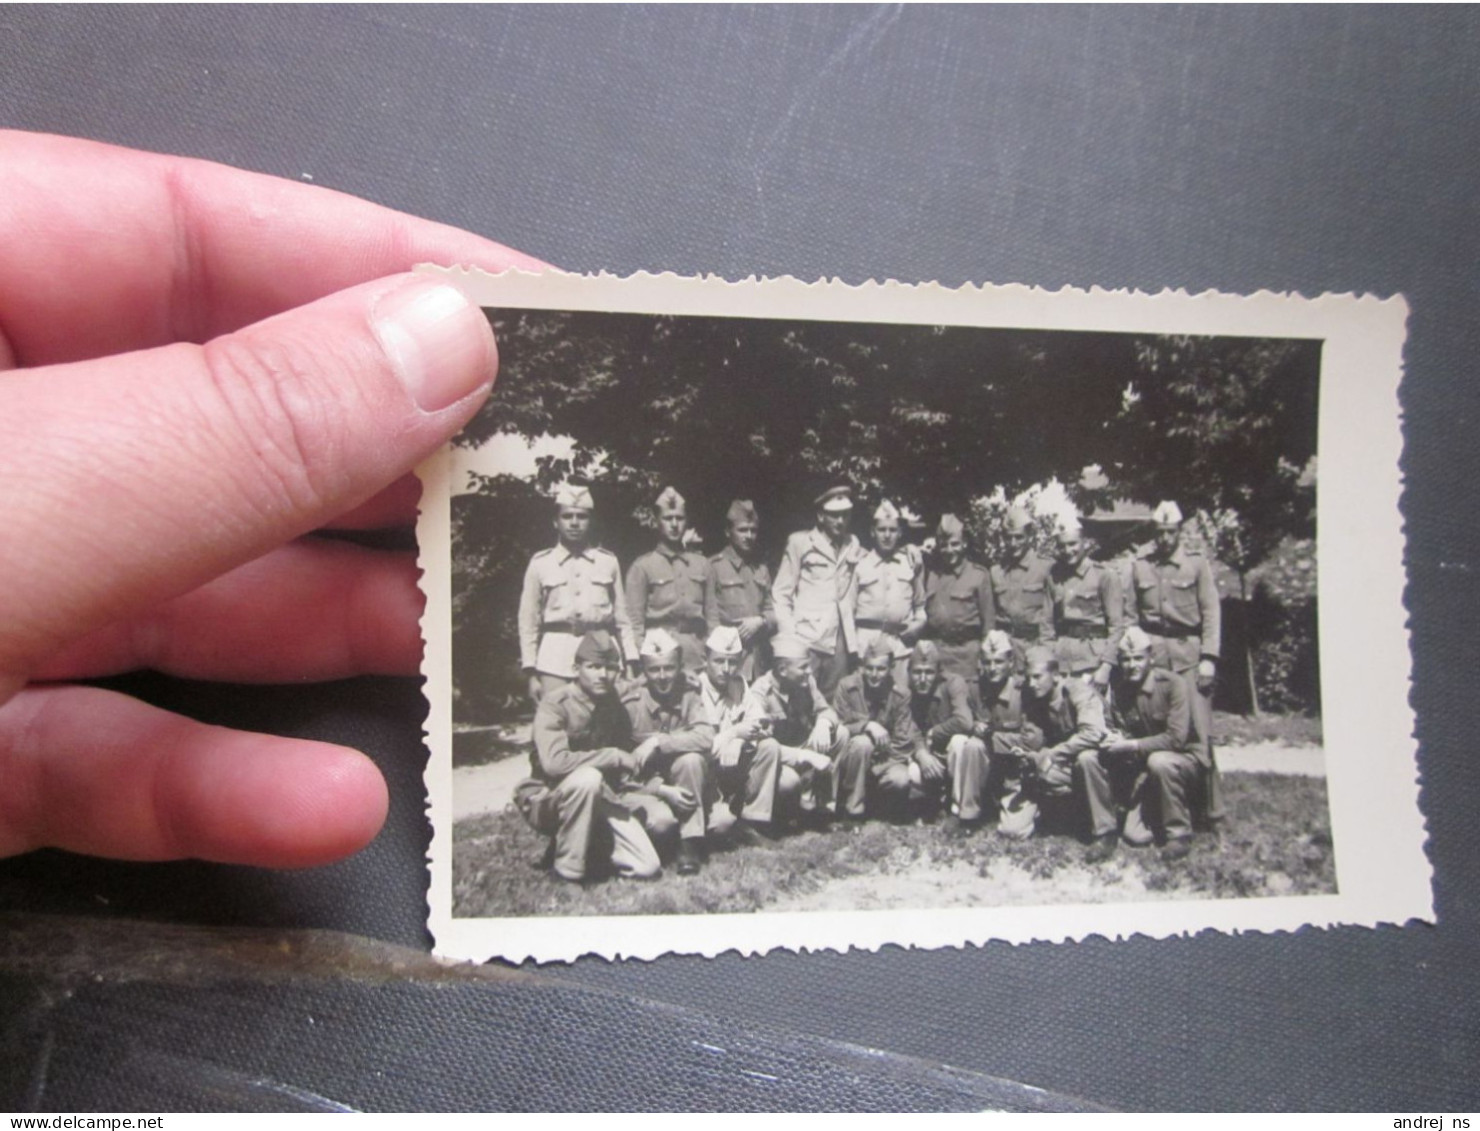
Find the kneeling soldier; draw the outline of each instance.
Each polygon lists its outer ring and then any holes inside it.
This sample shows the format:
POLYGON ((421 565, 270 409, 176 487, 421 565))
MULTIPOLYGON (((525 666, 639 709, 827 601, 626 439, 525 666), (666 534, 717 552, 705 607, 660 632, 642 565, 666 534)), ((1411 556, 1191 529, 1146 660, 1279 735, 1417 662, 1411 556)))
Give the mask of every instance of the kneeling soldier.
POLYGON ((642 767, 632 751, 632 724, 614 687, 622 662, 621 652, 607 631, 586 632, 574 653, 575 681, 551 689, 539 702, 533 724, 532 778, 516 786, 515 803, 529 824, 553 841, 553 873, 573 882, 585 879, 594 856, 605 857, 619 875, 648 879, 660 872, 660 859, 641 821, 621 799, 642 767))
POLYGON ((1152 665, 1152 639, 1136 626, 1125 632, 1119 651, 1119 663, 1112 677, 1108 701, 1112 728, 1106 735, 1097 757, 1082 759, 1094 841, 1088 855, 1090 859, 1106 859, 1115 852, 1117 841, 1117 803, 1127 808, 1123 830, 1119 834, 1129 845, 1148 846, 1160 834, 1165 843, 1163 856, 1175 860, 1188 855, 1192 830, 1188 796, 1199 781, 1203 766, 1189 749, 1191 734, 1190 698, 1182 675, 1152 665))
POLYGON ((910 712, 910 692, 896 685, 891 671, 894 661, 892 640, 879 636, 867 647, 861 669, 843 678, 834 697, 834 705, 847 740, 835 766, 838 817, 861 821, 871 808, 893 814, 906 813, 912 790, 921 780, 914 758, 922 742, 910 712))
MULTIPOLYGON (((794 792, 800 781, 794 771, 782 783, 779 746, 759 741, 769 733, 759 720, 745 720, 744 713, 749 687, 739 670, 745 658, 741 635, 735 627, 717 626, 706 640, 706 667, 697 680, 698 694, 714 733, 713 756, 722 807, 768 840, 779 803, 792 800, 789 794, 779 796, 783 786, 794 792)), ((721 830, 711 810, 711 831, 721 830)))
POLYGON ((714 735, 697 691, 683 678, 679 643, 663 629, 654 629, 645 636, 640 653, 644 679, 621 697, 631 724, 635 749, 648 794, 631 794, 623 800, 649 819, 647 825, 653 828, 656 804, 678 816, 680 841, 676 869, 681 876, 699 872, 704 854, 707 803, 712 800, 710 756, 714 735))
POLYGON ((932 640, 922 640, 916 644, 909 657, 910 713, 919 734, 912 772, 919 779, 916 783, 927 805, 927 815, 932 815, 942 801, 953 756, 959 756, 970 737, 972 724, 966 680, 946 671, 942 652, 932 640))
POLYGON ((826 816, 833 805, 833 765, 846 744, 846 735, 812 675, 812 655, 807 642, 785 634, 772 640, 774 668, 751 685, 741 721, 760 724, 761 737, 757 740, 759 757, 774 758, 780 763, 778 791, 785 795, 800 794, 800 808, 826 816))
POLYGON ((1023 802, 1022 768, 1025 754, 1043 747, 1041 732, 1025 719, 1023 707, 1024 682, 1014 674, 1016 655, 1012 639, 1003 630, 991 630, 984 639, 977 678, 968 685, 968 705, 972 721, 969 739, 948 748, 952 785, 952 810, 962 826, 972 826, 986 819, 989 809, 1000 808, 1001 830, 1012 836, 1019 821, 1023 802))
POLYGON ((1103 701, 1084 681, 1067 678, 1060 670, 1056 656, 1050 647, 1038 645, 1027 650, 1025 716, 1043 732, 1044 748, 1025 754, 1024 800, 1019 815, 1021 823, 1003 828, 1005 833, 1026 837, 1034 831, 1042 804, 1067 799, 1073 795, 1077 765, 1096 756, 1105 732, 1103 701))

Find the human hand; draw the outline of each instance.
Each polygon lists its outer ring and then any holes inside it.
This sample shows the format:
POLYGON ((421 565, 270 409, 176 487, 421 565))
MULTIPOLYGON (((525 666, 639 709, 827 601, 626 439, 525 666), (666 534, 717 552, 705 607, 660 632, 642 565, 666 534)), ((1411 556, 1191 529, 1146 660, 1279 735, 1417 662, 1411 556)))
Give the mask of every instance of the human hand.
POLYGON ((0 856, 44 846, 144 861, 188 857, 271 866, 322 864, 357 850, 377 833, 387 808, 385 785, 369 759, 343 747, 210 727, 75 681, 145 667, 192 678, 271 683, 417 671, 420 650, 415 558, 305 536, 318 529, 404 525, 414 518, 418 488, 410 471, 467 421, 486 398, 497 364, 487 319, 445 283, 404 273, 417 262, 474 263, 489 269, 541 265, 498 244, 329 191, 214 165, 56 137, 0 131, 0 509, 7 533, 0 545, 0 782, 0 856))
POLYGON ((748 645, 765 624, 765 619, 759 615, 742 619, 736 626, 743 644, 748 645))
POLYGON ((1204 694, 1209 694, 1216 680, 1216 666, 1213 660, 1204 658, 1200 661, 1197 670, 1196 682, 1198 691, 1204 694))
POLYGON ((918 768, 923 783, 935 783, 943 780, 946 774, 946 767, 944 762, 934 754, 922 747, 915 750, 914 761, 918 768))
POLYGON ((871 739, 877 749, 883 750, 888 748, 890 744, 890 737, 888 731, 878 722, 871 720, 865 724, 864 731, 865 735, 871 739))

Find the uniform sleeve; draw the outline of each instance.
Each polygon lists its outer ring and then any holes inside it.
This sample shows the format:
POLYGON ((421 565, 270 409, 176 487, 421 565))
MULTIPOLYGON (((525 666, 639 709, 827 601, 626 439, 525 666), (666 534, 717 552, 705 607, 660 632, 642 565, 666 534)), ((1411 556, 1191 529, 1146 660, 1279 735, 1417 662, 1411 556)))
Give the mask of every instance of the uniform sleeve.
POLYGON ((1205 558, 1200 561, 1197 582, 1198 597, 1202 618, 1201 657, 1215 660, 1219 657, 1221 649, 1221 603, 1210 564, 1205 558))
MULTIPOLYGON (((629 614, 628 600, 625 594, 619 565, 613 557, 612 567, 614 588, 613 601, 613 611, 617 632, 624 654, 624 663, 631 664, 636 663, 639 653, 638 640, 633 621, 629 614)), ((643 574, 643 583, 644 607, 646 592, 645 586, 646 578, 643 574)), ((640 572, 634 562, 633 572, 640 572)))
POLYGON ((1046 599, 1042 604, 1038 618, 1040 643, 1050 643, 1056 640, 1057 636, 1054 613, 1054 587, 1049 568, 1044 568, 1043 575, 1046 599))
POLYGON ((1050 753, 1056 757, 1069 757, 1099 746, 1104 738, 1106 730, 1102 700, 1084 684, 1076 679, 1067 679, 1064 684, 1075 715, 1076 728, 1073 734, 1054 747, 1050 753))
POLYGON ((672 754, 682 754, 694 752, 707 753, 713 749, 715 740, 715 728, 709 720, 699 695, 694 692, 688 692, 684 700, 683 730, 670 732, 664 745, 672 754))
POLYGON ((930 728, 928 738, 932 746, 944 745, 951 737, 960 734, 970 734, 973 728, 972 715, 967 687, 964 681, 957 679, 946 679, 943 684, 947 703, 950 713, 945 720, 930 728))
POLYGON ((568 721, 559 707, 547 696, 540 704, 536 711, 532 729, 532 735, 541 769, 551 779, 558 781, 582 766, 592 765, 600 769, 621 765, 622 752, 612 747, 578 752, 571 750, 568 737, 568 721))
POLYGON ((910 757, 925 741, 925 737, 921 733, 910 710, 908 698, 902 698, 899 703, 889 726, 892 750, 897 756, 910 757))
POLYGON ((711 631, 724 623, 718 604, 718 574, 720 567, 718 560, 710 560, 703 585, 703 618, 708 630, 711 631))
POLYGON ((1115 662, 1121 641, 1127 628, 1123 588, 1118 572, 1108 567, 1102 569, 1099 589, 1107 623, 1107 636, 1100 659, 1102 663, 1111 664, 1115 662))
POLYGON ((812 707, 813 721, 814 727, 818 718, 826 716, 836 722, 838 716, 821 692, 819 687, 814 677, 809 677, 809 690, 812 707))
POLYGON ((755 567, 757 583, 761 591, 761 615, 765 621, 768 629, 774 632, 777 626, 777 619, 769 569, 766 565, 762 564, 755 567))
POLYGON ((795 619, 794 615, 795 599, 800 573, 800 545, 797 535, 792 535, 788 540, 772 589, 774 608, 778 634, 789 635, 795 632, 795 619))
POLYGON ((984 569, 980 583, 977 588, 977 599, 981 621, 983 638, 996 627, 996 611, 992 577, 990 573, 984 569))
POLYGON ((1191 728, 1190 705, 1183 677, 1171 672, 1171 678, 1164 683, 1168 690, 1169 708, 1164 732, 1132 740, 1132 745, 1137 752, 1147 754, 1160 750, 1167 750, 1181 752, 1187 749, 1191 728))
POLYGON ((539 570, 536 558, 531 560, 525 574, 518 612, 518 624, 521 668, 530 672, 535 668, 539 642, 542 611, 541 605, 542 597, 539 570))
POLYGON ((858 563, 863 557, 863 549, 855 540, 850 548, 844 552, 843 566, 848 572, 848 580, 838 598, 838 612, 839 626, 843 631, 843 646, 856 655, 858 651, 858 626, 853 623, 853 612, 858 606, 858 563))
MULTIPOLYGON (((626 576, 626 603, 617 602, 628 611, 629 621, 629 629, 635 641, 639 641, 645 636, 648 589, 648 579, 640 557, 630 566, 626 576)), ((630 663, 635 657, 635 652, 626 657, 630 663)))
POLYGON ((910 611, 902 630, 903 635, 917 637, 925 628, 927 621, 925 605, 924 568, 923 559, 917 551, 908 555, 913 569, 910 611))
POLYGON ((849 678, 841 682, 836 691, 833 705, 839 721, 850 737, 856 737, 863 734, 869 721, 869 715, 862 694, 856 693, 857 688, 849 678))

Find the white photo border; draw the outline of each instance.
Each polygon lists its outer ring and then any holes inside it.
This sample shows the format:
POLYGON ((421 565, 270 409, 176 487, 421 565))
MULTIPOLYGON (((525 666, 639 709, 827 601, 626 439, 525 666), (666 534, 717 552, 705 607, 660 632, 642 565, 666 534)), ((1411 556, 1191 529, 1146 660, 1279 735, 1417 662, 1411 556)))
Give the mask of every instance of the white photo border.
POLYGON ((865 949, 896 945, 924 948, 1142 935, 1159 938, 1211 930, 1235 932, 1434 921, 1426 824, 1420 812, 1413 715, 1408 700, 1411 665, 1404 592, 1399 389, 1408 307, 1402 296, 1187 293, 1034 288, 1023 286, 816 282, 638 274, 628 277, 425 268, 445 275, 479 306, 514 308, 1139 333, 1322 339, 1318 429, 1317 543, 1322 716, 1338 892, 1311 896, 914 910, 474 919, 453 917, 451 526, 452 450, 446 447, 417 470, 424 488, 417 531, 426 608, 422 620, 429 762, 425 778, 433 833, 429 856, 429 927, 439 956, 470 961, 572 961, 582 956, 652 959, 667 954, 865 949))

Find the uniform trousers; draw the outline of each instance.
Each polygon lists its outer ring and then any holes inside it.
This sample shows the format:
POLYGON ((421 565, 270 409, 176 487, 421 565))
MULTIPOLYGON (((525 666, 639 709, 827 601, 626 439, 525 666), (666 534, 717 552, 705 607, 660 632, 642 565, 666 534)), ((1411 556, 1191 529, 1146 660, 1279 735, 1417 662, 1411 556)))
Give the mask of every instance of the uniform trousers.
POLYGON ((1075 767, 1066 759, 1056 758, 1039 765, 1033 773, 1025 771, 1022 761, 1023 755, 1012 750, 1002 735, 992 735, 990 790, 998 799, 1000 834, 1013 839, 1028 839, 1035 831, 1042 811, 1046 805, 1063 803, 1073 794, 1075 767))
POLYGON ((841 627, 838 627, 833 645, 833 651, 829 653, 813 647, 809 649, 812 661, 813 675, 821 693, 830 702, 840 681, 848 674, 850 666, 850 656, 841 627))
POLYGON ((1209 769, 1202 786, 1204 796, 1202 800, 1208 822, 1217 822, 1224 817, 1221 795, 1221 780, 1217 769, 1212 738, 1213 731, 1212 684, 1206 690, 1200 689, 1197 669, 1201 658, 1198 639, 1170 637, 1149 634, 1153 643, 1152 655, 1155 663, 1183 677, 1191 712, 1192 742, 1202 755, 1200 761, 1209 769))
POLYGON ((1119 826, 1118 809, 1124 806, 1126 813, 1121 835, 1128 844, 1145 845, 1152 843, 1158 832, 1167 840, 1189 837, 1192 832, 1189 796, 1199 783, 1202 769, 1193 754, 1165 749, 1145 755, 1109 756, 1094 750, 1081 753, 1078 764, 1084 780, 1092 834, 1097 837, 1114 834, 1119 826))
POLYGON ((946 762, 951 784, 950 811, 964 821, 971 822, 984 818, 991 767, 991 762, 986 741, 962 733, 949 738, 946 750, 946 762))
POLYGON ((847 732, 839 727, 834 730, 831 742, 826 745, 809 741, 799 746, 790 746, 773 739, 762 739, 758 746, 774 743, 779 764, 777 796, 796 797, 801 810, 826 811, 835 808, 835 774, 837 763, 847 746, 847 732))
POLYGON ((643 879, 659 874, 661 862, 641 819, 612 792, 599 769, 593 766, 579 767, 553 786, 531 780, 523 784, 516 793, 516 803, 530 825, 540 833, 553 838, 555 851, 554 869, 561 877, 578 882, 586 877, 592 860, 607 860, 617 874, 643 879))
POLYGON ((838 757, 834 770, 836 786, 836 807, 838 814, 858 818, 866 816, 870 809, 880 812, 899 814, 907 812, 912 805, 940 798, 947 768, 934 754, 927 752, 922 756, 936 761, 939 771, 938 784, 925 783, 916 761, 887 747, 881 751, 868 735, 859 735, 848 739, 838 757))
POLYGON ((937 639, 936 643, 940 657, 940 669, 944 674, 957 676, 971 683, 979 677, 979 657, 981 649, 980 639, 973 638, 960 643, 946 643, 937 639))
POLYGON ((781 746, 773 738, 754 741, 733 737, 724 740, 716 746, 717 771, 716 784, 722 804, 739 818, 753 823, 768 824, 775 818, 778 803, 784 804, 793 800, 800 785, 800 777, 796 770, 782 765, 781 746))
POLYGON ((655 835, 661 836, 654 827, 652 821, 663 824, 663 815, 652 811, 652 801, 662 805, 669 821, 676 821, 680 837, 684 839, 704 838, 707 831, 706 815, 713 798, 713 771, 708 757, 698 752, 688 752, 665 759, 660 755, 651 765, 650 784, 663 783, 686 791, 696 801, 692 808, 680 808, 660 798, 651 798, 643 794, 635 794, 643 808, 652 815, 643 821, 655 835))

